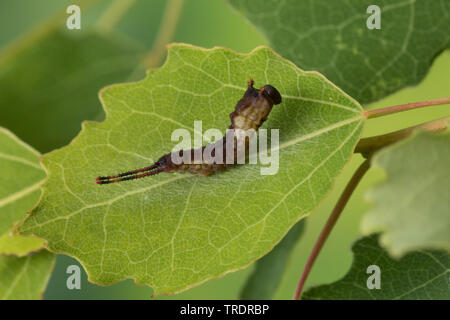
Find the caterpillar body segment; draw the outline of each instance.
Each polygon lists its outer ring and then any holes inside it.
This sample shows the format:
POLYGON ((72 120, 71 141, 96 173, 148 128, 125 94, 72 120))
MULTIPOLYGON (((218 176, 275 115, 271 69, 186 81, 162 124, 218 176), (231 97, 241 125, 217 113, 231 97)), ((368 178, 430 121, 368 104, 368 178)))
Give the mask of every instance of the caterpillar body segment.
POLYGON ((282 99, 280 93, 272 85, 265 85, 259 89, 255 89, 253 78, 248 83, 248 87, 242 98, 237 103, 235 109, 230 115, 231 123, 229 127, 230 131, 221 139, 209 145, 196 149, 183 150, 177 151, 163 155, 160 159, 150 166, 110 176, 102 176, 96 178, 96 184, 107 184, 137 179, 161 173, 186 172, 207 176, 213 173, 219 172, 238 163, 238 157, 243 155, 238 155, 238 144, 242 143, 245 144, 245 150, 248 150, 249 140, 252 136, 260 127, 268 117, 274 105, 280 104, 282 99), (234 152, 231 161, 227 157, 227 148, 233 147, 234 152), (206 148, 210 157, 203 157, 206 148), (217 152, 221 152, 222 156, 218 154, 216 155, 217 152))

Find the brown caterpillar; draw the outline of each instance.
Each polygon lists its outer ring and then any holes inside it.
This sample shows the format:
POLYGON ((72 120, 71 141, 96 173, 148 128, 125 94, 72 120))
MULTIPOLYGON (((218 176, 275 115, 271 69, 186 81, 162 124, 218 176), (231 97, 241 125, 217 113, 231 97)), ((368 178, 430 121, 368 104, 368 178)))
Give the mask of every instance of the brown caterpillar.
MULTIPOLYGON (((168 153, 163 156, 151 166, 110 176, 96 177, 96 184, 106 184, 137 179, 158 174, 162 172, 170 173, 175 172, 189 172, 195 174, 208 175, 222 170, 227 167, 232 166, 236 163, 237 156, 236 151, 236 145, 239 138, 233 134, 234 154, 234 158, 232 163, 227 163, 225 150, 227 145, 227 141, 226 136, 214 143, 217 147, 222 148, 223 160, 221 163, 210 162, 202 160, 200 163, 190 161, 187 163, 182 162, 177 164, 172 161, 172 153, 168 153)), ((252 78, 248 83, 248 88, 243 96, 238 102, 234 111, 230 114, 231 124, 228 129, 239 129, 247 132, 251 130, 257 131, 266 119, 271 111, 273 106, 281 103, 281 96, 277 89, 270 85, 265 85, 258 90, 253 87, 254 83, 252 78)), ((196 152, 202 152, 209 146, 204 146, 198 149, 193 149, 177 151, 177 156, 182 157, 188 153, 192 161, 196 152)), ((245 142, 246 150, 248 145, 248 137, 247 136, 245 142)), ((214 149, 210 155, 215 156, 214 149)))

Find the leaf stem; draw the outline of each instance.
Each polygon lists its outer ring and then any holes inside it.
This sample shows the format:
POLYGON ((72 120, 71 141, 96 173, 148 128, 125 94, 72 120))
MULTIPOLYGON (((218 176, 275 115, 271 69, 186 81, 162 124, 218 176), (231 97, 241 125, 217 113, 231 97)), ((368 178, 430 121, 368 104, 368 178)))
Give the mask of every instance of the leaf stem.
POLYGON ((370 159, 366 159, 358 168, 353 175, 346 186, 334 208, 320 234, 309 256, 297 286, 293 299, 298 300, 302 292, 305 283, 314 263, 316 260, 324 244, 336 223, 341 213, 345 207, 352 194, 364 175, 370 167, 370 159))
POLYGON ((424 107, 437 105, 448 104, 450 103, 450 97, 445 97, 447 98, 443 98, 425 101, 405 104, 382 108, 366 111, 364 112, 364 116, 368 119, 375 118, 396 113, 424 107))
POLYGON ((165 53, 165 46, 169 43, 173 36, 175 32, 178 22, 183 4, 184 0, 169 0, 167 4, 161 24, 159 28, 157 37, 153 45, 152 49, 145 59, 144 64, 147 70, 148 69, 159 65, 164 57, 165 53))
POLYGON ((364 157, 368 158, 374 152, 398 141, 404 139, 408 137, 416 130, 425 130, 431 132, 438 132, 447 129, 449 125, 450 120, 450 116, 442 118, 421 124, 403 129, 393 132, 377 136, 365 138, 361 139, 358 143, 355 149, 355 153, 361 153, 364 157))

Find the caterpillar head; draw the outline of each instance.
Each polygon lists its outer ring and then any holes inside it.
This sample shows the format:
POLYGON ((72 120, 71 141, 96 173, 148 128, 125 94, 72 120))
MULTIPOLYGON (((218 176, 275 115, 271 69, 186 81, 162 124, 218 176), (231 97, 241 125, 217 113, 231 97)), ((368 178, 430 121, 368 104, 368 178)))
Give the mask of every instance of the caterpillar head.
POLYGON ((266 85, 262 87, 260 91, 263 96, 275 105, 280 104, 282 100, 281 96, 277 89, 274 87, 270 85, 266 85))

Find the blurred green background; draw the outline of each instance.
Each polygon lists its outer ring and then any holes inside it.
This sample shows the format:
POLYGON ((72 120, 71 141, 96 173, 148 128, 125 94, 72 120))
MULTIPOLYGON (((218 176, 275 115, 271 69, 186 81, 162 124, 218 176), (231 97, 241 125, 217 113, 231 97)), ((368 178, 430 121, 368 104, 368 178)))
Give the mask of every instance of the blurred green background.
MULTIPOLYGON (((6 55, 19 44, 24 35, 39 36, 38 30, 50 28, 64 32, 81 34, 100 29, 106 25, 99 24, 106 11, 119 2, 110 0, 85 1, 47 0, 35 1, 25 0, 3 0, 0 5, 0 78, 2 62, 7 63, 6 55), (82 30, 65 31, 65 8, 70 4, 80 4, 82 12, 82 30), (53 19, 53 24, 47 25, 53 19)), ((204 47, 223 46, 242 52, 248 52, 258 45, 267 45, 266 40, 248 23, 221 0, 186 0, 183 4, 182 11, 171 42, 182 42, 204 47)), ((360 236, 359 225, 361 217, 370 205, 364 199, 364 193, 372 185, 383 178, 383 173, 371 170, 365 177, 348 204, 319 257, 311 273, 306 286, 336 281, 346 273, 352 261, 350 249, 351 243, 360 236)), ((168 0, 120 0, 123 7, 130 6, 109 32, 109 36, 125 43, 136 45, 144 56, 153 47, 168 0)), ((355 155, 336 182, 336 186, 317 211, 307 218, 306 231, 296 246, 281 284, 275 295, 275 299, 291 299, 306 259, 340 192, 362 159, 359 155, 355 155)), ((152 288, 136 286, 130 279, 106 288, 88 283, 87 276, 83 271, 81 290, 70 290, 66 288, 66 267, 79 262, 67 256, 59 255, 47 289, 44 295, 44 299, 149 299, 152 294, 152 288)), ((446 51, 436 59, 426 78, 418 86, 406 89, 366 107, 376 108, 449 96, 450 52, 446 51)), ((59 141, 45 144, 37 141, 39 134, 33 126, 39 127, 39 119, 31 118, 25 127, 15 127, 16 121, 3 122, 18 106, 0 102, 0 125, 8 127, 25 141, 44 152, 64 145, 74 137, 80 128, 81 120, 102 120, 103 114, 96 94, 91 93, 87 113, 79 115, 82 119, 74 119, 74 129, 59 141)), ((175 296, 162 296, 154 299, 237 299, 241 288, 254 266, 250 267, 207 282, 175 296)), ((448 115, 448 106, 442 106, 371 120, 366 126, 364 136, 376 135, 448 115)), ((103 86, 116 82, 122 82, 145 77, 140 61, 132 62, 134 71, 111 82, 105 77, 99 83, 103 86)), ((17 84, 22 80, 17 74, 17 84)), ((7 89, 0 84, 0 90, 7 89)), ((2 91, 0 97, 7 93, 2 91)))

